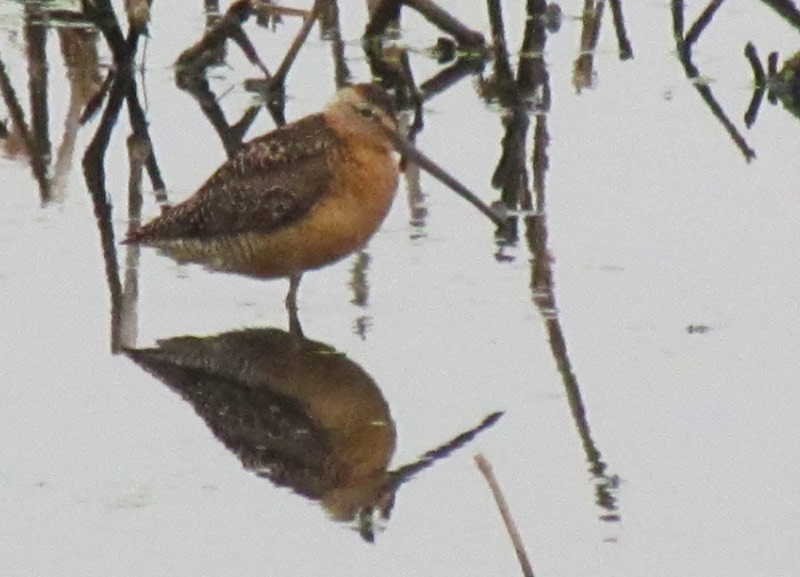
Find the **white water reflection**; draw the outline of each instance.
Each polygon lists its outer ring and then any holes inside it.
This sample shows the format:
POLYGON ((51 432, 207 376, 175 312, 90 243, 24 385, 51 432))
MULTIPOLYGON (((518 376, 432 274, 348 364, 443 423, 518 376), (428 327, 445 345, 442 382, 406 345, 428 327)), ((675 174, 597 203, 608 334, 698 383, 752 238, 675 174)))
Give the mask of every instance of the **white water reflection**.
MULTIPOLYGON (((328 522, 317 508, 246 473, 184 402, 124 358, 109 355, 109 297, 91 202, 74 159, 62 202, 42 207, 39 186, 24 156, 0 159, 3 192, 0 196, 0 511, 0 574, 164 575, 280 572, 285 575, 407 573, 515 574, 519 569, 484 481, 469 454, 480 449, 492 462, 539 575, 791 575, 800 567, 796 453, 800 335, 796 142, 800 126, 785 108, 764 102, 752 129, 742 119, 752 94, 752 70, 741 52, 750 40, 763 58, 773 49, 786 59, 798 49, 797 32, 763 4, 724 3, 693 49, 694 62, 735 127, 757 155, 749 164, 701 99, 676 57, 669 5, 627 2, 623 7, 635 58, 621 63, 606 8, 590 83, 577 94, 574 75, 582 28, 577 6, 565 6, 562 30, 548 38, 545 54, 552 102, 547 116, 546 255, 531 254, 524 235, 498 259, 492 231, 482 217, 423 174, 420 185, 425 201, 424 235, 401 198, 368 249, 368 292, 351 290, 355 258, 305 278, 301 312, 308 335, 333 345, 367 368, 390 403, 399 434, 394 464, 405 463, 493 409, 507 410, 504 419, 467 449, 426 472, 400 493, 394 517, 371 550, 352 533, 328 522), (620 522, 606 523, 596 490, 611 486, 620 522), (532 256, 550 282, 532 286, 532 256), (580 404, 564 385, 575 380, 580 404), (709 326, 706 332, 687 333, 688 326, 709 326)), ((139 265, 139 345, 170 335, 222 333, 244 327, 284 326, 284 282, 264 283, 180 267, 146 250, 139 265)), ((224 147, 192 98, 175 88, 170 67, 180 51, 198 38, 204 22, 199 5, 155 2, 146 76, 148 126, 172 200, 187 197, 225 157, 224 147)), ((490 202, 498 195, 488 187, 501 152, 502 112, 476 98, 474 81, 464 80, 426 103, 426 126, 416 139, 421 148, 490 202)), ((289 77, 287 117, 296 118, 319 109, 335 90, 329 44, 313 34, 289 77)), ((70 90, 56 34, 47 34, 49 132, 55 152, 68 117, 70 90)), ((128 165, 123 122, 112 136, 106 168, 118 236, 126 225, 128 165)), ((19 21, 4 18, 0 54, 30 121, 28 81, 19 21)), ((240 86, 253 68, 231 47, 230 68, 214 71, 215 89, 234 89, 220 102, 229 120, 238 120, 252 99, 240 86)), ((347 63, 354 80, 370 77, 358 42, 365 20, 362 8, 349 7, 341 13, 347 63)), ((291 18, 273 34, 257 30, 252 34, 262 60, 273 68, 298 26, 291 18)), ((403 41, 420 48, 435 44, 437 31, 417 16, 407 16, 403 41)), ((484 5, 441 2, 465 22, 489 35, 484 5)), ((522 39, 522 9, 507 1, 504 10, 511 53, 522 39)), ((440 69, 434 62, 412 55, 415 77, 423 80, 440 69)), ((77 132, 74 158, 79 159, 98 122, 77 132)), ((273 127, 262 111, 248 135, 273 127)), ((144 216, 157 214, 157 201, 145 194, 144 216)), ((529 167, 536 117, 531 115, 526 160, 529 167)), ((687 29, 703 7, 687 5, 687 29)), ((18 14, 17 4, 3 2, 0 14, 18 14)))

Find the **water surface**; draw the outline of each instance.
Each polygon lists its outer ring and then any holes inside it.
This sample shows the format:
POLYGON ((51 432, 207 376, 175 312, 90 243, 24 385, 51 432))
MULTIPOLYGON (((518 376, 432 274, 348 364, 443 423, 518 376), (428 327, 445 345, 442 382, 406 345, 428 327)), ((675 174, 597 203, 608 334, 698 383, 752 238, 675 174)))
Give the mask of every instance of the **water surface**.
MULTIPOLYGON (((76 116, 113 62, 102 37, 89 37, 78 66, 65 66, 66 29, 44 26, 21 3, 1 2, 0 57, 29 127, 37 125, 38 157, 12 138, 2 141, 0 215, 0 571, 4 575, 240 575, 514 574, 520 570, 490 493, 471 456, 481 451, 494 467, 538 575, 793 575, 800 572, 800 481, 797 368, 800 355, 797 120, 785 106, 764 100, 751 128, 743 120, 755 87, 744 44, 753 42, 763 63, 774 50, 785 60, 800 47, 798 29, 765 3, 723 3, 692 48, 693 81, 678 57, 673 24, 680 2, 627 2, 622 8, 634 58, 621 60, 610 5, 604 5, 596 48, 580 44, 586 23, 579 3, 564 4, 561 29, 547 36, 543 59, 550 101, 536 100, 509 125, 524 128, 522 162, 536 215, 519 219, 517 241, 498 245, 491 222, 427 175, 420 176, 421 201, 406 177, 390 216, 364 252, 304 278, 300 300, 305 335, 341 352, 375 383, 397 431, 391 468, 401 467, 500 410, 500 422, 400 487, 390 520, 368 546, 351 524, 332 523, 321 506, 246 470, 189 402, 122 354, 112 354, 112 303, 99 229, 80 163, 101 117, 77 128, 76 116), (708 89, 727 122, 702 98, 708 89)), ((251 328, 286 328, 285 281, 266 282, 212 273, 142 250, 138 263, 117 243, 128 227, 128 115, 124 107, 104 159, 121 283, 135 264, 136 314, 123 336, 126 343, 151 349, 159 338, 214 336, 251 328)), ((172 66, 180 52, 200 38, 206 21, 199 3, 156 2, 137 84, 152 143, 171 201, 188 197, 225 158, 224 146, 194 99, 175 85, 172 66)), ((501 196, 490 184, 501 154, 509 103, 479 97, 497 70, 489 60, 484 69, 427 100, 417 145, 490 203, 501 196)), ((287 121, 320 109, 336 90, 332 46, 315 28, 287 78, 287 121)), ((255 101, 243 84, 260 73, 232 43, 226 65, 212 70, 209 83, 232 123, 255 101)), ((418 84, 445 68, 424 53, 442 33, 409 11, 397 43, 410 49, 410 63, 418 84)), ((363 5, 339 6, 346 64, 355 82, 371 79, 360 40, 367 18, 363 5)), ((274 30, 244 26, 263 62, 274 71, 301 23, 288 15, 274 30)), ((525 19, 521 3, 503 2, 507 47, 516 70, 525 19)), ((463 23, 491 37, 484 3, 441 2, 463 23)), ((144 176, 143 218, 159 214, 152 183, 144 176)), ((275 127, 263 109, 248 132, 249 138, 275 127)), ((685 32, 706 6, 685 6, 685 32)), ((6 96, 0 117, 13 118, 6 96)))

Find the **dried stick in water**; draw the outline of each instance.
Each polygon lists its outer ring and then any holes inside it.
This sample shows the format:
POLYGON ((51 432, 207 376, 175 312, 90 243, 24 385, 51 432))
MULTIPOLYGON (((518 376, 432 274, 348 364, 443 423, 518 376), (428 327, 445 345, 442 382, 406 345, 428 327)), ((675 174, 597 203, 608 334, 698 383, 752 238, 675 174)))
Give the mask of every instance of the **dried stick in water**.
POLYGON ((508 532, 511 539, 524 576, 527 577, 535 577, 523 543, 501 490, 492 470, 491 466, 487 459, 481 454, 477 454, 474 458, 477 466, 486 479, 489 485, 508 532))

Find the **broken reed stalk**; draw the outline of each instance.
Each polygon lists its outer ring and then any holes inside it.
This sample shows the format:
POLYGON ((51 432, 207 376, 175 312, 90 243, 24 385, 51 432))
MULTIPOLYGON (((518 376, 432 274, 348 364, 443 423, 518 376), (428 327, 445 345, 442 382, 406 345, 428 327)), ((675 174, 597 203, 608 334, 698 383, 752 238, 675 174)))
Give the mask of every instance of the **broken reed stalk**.
POLYGON ((768 65, 767 72, 770 77, 774 77, 777 73, 778 56, 777 52, 771 52, 768 56, 768 65))
POLYGON ((465 59, 459 58, 451 65, 443 69, 427 80, 420 84, 418 91, 421 100, 424 102, 443 92, 461 80, 468 76, 478 74, 483 68, 483 61, 475 59, 465 59))
POLYGON ((630 42, 628 38, 623 16, 621 4, 621 0, 610 0, 610 4, 613 18, 613 22, 618 44, 619 55, 621 60, 627 60, 633 58, 633 50, 630 42))
MULTIPOLYGON (((672 0, 671 4, 673 27, 673 36, 676 42, 677 54, 688 78, 695 79, 701 75, 697 66, 692 62, 692 48, 702 31, 712 19, 714 12, 720 5, 716 0, 709 4, 702 14, 691 28, 684 39, 681 34, 684 23, 684 9, 683 0, 672 0)), ((731 139, 749 163, 757 155, 725 113, 723 109, 716 99, 707 83, 696 82, 692 85, 706 104, 714 117, 721 123, 731 139)))
POLYGON ((754 82, 756 87, 763 87, 766 83, 766 75, 760 61, 755 47, 752 42, 748 42, 745 47, 744 54, 751 66, 754 76, 754 82))
POLYGON ((365 31, 365 37, 379 36, 385 33, 391 21, 397 17, 401 5, 405 5, 417 11, 427 20, 444 32, 452 36, 460 46, 472 47, 483 46, 484 38, 482 34, 468 28, 454 17, 430 0, 383 0, 373 12, 365 31))
POLYGON ((695 43, 708 25, 712 20, 716 12, 722 4, 724 0, 712 0, 706 7, 698 18, 688 31, 684 40, 687 45, 691 45, 695 43))
POLYGON ((752 97, 744 116, 745 125, 749 129, 754 123, 756 118, 767 87, 767 77, 760 61, 755 47, 752 42, 748 42, 745 47, 744 54, 750 64, 753 71, 754 79, 754 89, 752 97))
POLYGON ((307 15, 301 28, 291 45, 278 69, 274 75, 270 80, 269 84, 270 90, 274 90, 284 84, 285 78, 300 49, 305 42, 311 30, 316 22, 320 9, 319 4, 319 0, 315 0, 314 4, 307 15))
POLYGON ((25 114, 14 89, 5 67, 4 62, 0 58, 0 92, 10 115, 12 127, 20 133, 25 144, 28 150, 33 150, 32 138, 25 118, 25 114))
POLYGON ((468 46, 479 46, 484 44, 484 38, 482 34, 468 28, 455 18, 436 4, 430 0, 404 0, 404 3, 417 11, 427 20, 455 38, 459 45, 468 46))
POLYGON ((509 508, 494 474, 491 465, 483 455, 479 453, 474 458, 477 466, 486 479, 493 494, 494 498, 502 517, 508 533, 511 539, 524 576, 527 577, 535 577, 520 535, 511 515, 509 508))
POLYGON ((761 1, 772 9, 794 27, 800 30, 800 12, 793 2, 790 0, 763 0, 761 1))
POLYGON ((500 79, 501 86, 505 89, 513 88, 514 81, 508 56, 504 25, 500 0, 487 0, 487 6, 492 38, 492 48, 495 60, 495 68, 500 79))
POLYGON ((232 4, 223 17, 204 33, 203 37, 196 43, 182 52, 176 62, 177 67, 187 72, 201 72, 215 61, 215 51, 230 38, 239 45, 250 62, 261 69, 266 78, 270 78, 269 72, 260 60, 252 45, 242 31, 241 25, 248 20, 252 13, 252 7, 249 1, 241 0, 232 4))

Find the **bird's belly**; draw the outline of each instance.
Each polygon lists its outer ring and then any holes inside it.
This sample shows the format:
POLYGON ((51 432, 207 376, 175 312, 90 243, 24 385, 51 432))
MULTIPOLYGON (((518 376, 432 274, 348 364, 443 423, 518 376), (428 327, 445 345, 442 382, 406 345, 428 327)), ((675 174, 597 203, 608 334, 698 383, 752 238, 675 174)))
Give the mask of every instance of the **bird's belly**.
POLYGON ((179 262, 200 263, 209 269, 263 278, 287 277, 297 273, 331 264, 363 246, 382 223, 391 206, 397 186, 397 170, 390 154, 368 155, 364 158, 356 158, 352 167, 337 171, 330 190, 308 212, 295 222, 268 233, 251 232, 200 239, 192 238, 153 242, 161 251, 179 262))

